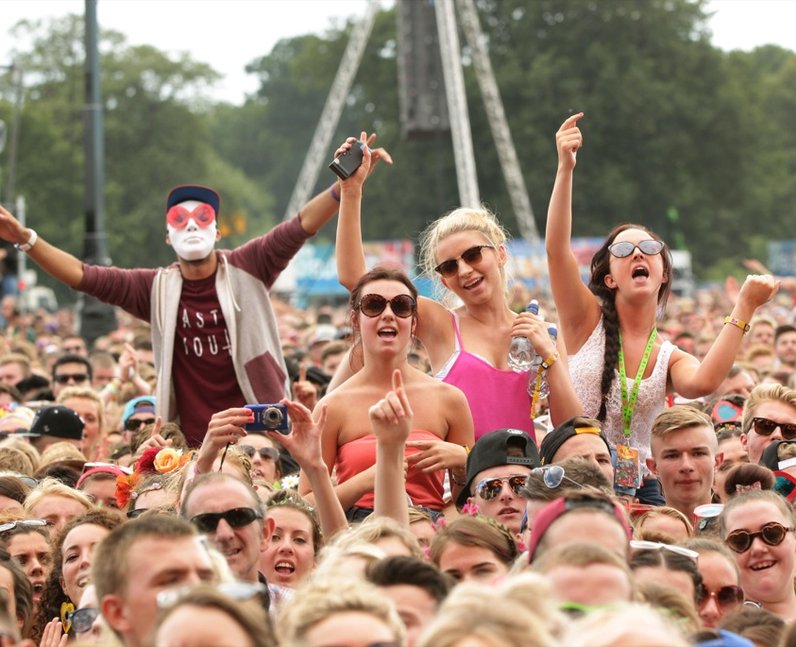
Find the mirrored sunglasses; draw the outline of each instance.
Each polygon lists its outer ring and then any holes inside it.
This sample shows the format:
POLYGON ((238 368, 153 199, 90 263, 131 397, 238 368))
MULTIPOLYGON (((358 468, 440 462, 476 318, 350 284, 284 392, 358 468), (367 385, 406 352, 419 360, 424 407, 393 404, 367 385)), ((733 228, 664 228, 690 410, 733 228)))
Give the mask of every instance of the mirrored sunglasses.
POLYGON ((779 427, 783 438, 786 440, 792 440, 796 439, 796 424, 790 423, 781 423, 762 417, 756 417, 752 419, 752 427, 757 434, 763 436, 769 436, 779 427))
POLYGON ((724 586, 715 591, 710 591, 703 585, 697 593, 697 603, 700 608, 706 605, 712 597, 720 609, 724 610, 738 605, 743 602, 744 598, 743 590, 739 586, 731 585, 724 586))
POLYGON ((219 523, 223 519, 231 528, 241 528, 250 524, 263 517, 262 513, 251 508, 242 507, 227 510, 223 512, 199 514, 191 518, 191 521, 201 533, 210 534, 215 532, 219 523))
POLYGON ((259 454, 260 457, 265 460, 277 460, 279 457, 279 452, 277 449, 270 447, 261 447, 257 449, 249 445, 239 445, 240 449, 250 458, 254 458, 255 454, 259 454))
POLYGON ((660 254, 664 247, 664 243, 657 240, 649 239, 640 242, 636 244, 629 241, 623 241, 614 243, 608 247, 609 252, 616 258, 624 258, 629 256, 634 253, 636 247, 645 255, 650 256, 660 254))
POLYGON ((458 272, 458 264, 459 260, 463 260, 467 265, 471 266, 482 261, 483 255, 482 249, 494 249, 493 245, 477 245, 469 248, 462 253, 460 257, 446 260, 441 263, 434 268, 435 271, 444 277, 450 277, 454 275, 458 272))
POLYGON ((389 300, 380 295, 374 294, 367 294, 361 297, 358 308, 365 316, 373 318, 381 315, 389 304, 392 312, 396 317, 403 318, 407 318, 412 316, 416 309, 416 301, 412 296, 403 294, 396 296, 389 300))
POLYGON ((84 607, 70 613, 68 617, 71 619, 72 632, 76 634, 86 633, 90 631, 97 617, 99 617, 100 613, 99 609, 95 607, 84 607))
POLYGON ((793 531, 795 528, 786 527, 779 523, 775 522, 769 522, 761 527, 760 531, 754 532, 749 532, 745 530, 737 530, 729 533, 725 539, 725 542, 730 549, 737 553, 745 553, 751 546, 754 538, 758 537, 766 544, 770 546, 776 546, 782 543, 789 532, 793 531))
POLYGON ((496 498, 501 492, 503 488, 503 484, 507 483, 514 495, 520 495, 522 488, 526 485, 527 477, 523 475, 513 475, 515 476, 484 479, 477 484, 475 491, 480 497, 486 501, 496 498))
POLYGON ((197 206, 191 211, 180 205, 176 205, 170 208, 167 213, 166 218, 168 224, 175 229, 184 229, 188 224, 191 218, 195 219, 197 224, 201 229, 210 225, 216 220, 216 213, 209 204, 203 203, 197 206))

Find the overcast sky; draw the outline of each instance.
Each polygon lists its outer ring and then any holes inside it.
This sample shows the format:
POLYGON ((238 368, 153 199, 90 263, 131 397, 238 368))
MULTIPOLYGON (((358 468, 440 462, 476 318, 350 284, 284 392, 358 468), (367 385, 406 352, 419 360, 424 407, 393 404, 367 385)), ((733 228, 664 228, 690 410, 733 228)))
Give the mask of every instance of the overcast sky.
MULTIPOLYGON (((170 53, 188 49, 194 59, 208 63, 225 77, 209 93, 213 99, 241 103, 246 94, 257 90, 257 80, 243 71, 246 64, 270 51, 279 39, 306 33, 321 33, 336 20, 338 24, 350 16, 364 17, 367 0, 98 0, 98 17, 101 27, 114 29, 126 35, 130 44, 150 44, 170 53)), ((710 24, 714 34, 713 43, 723 49, 751 49, 759 45, 773 43, 796 50, 796 0, 711 0, 709 10, 715 12, 710 24)), ((84 0, 0 0, 0 64, 10 63, 9 50, 14 44, 7 34, 11 26, 23 18, 36 19, 84 12, 84 0)), ((394 0, 381 0, 382 7, 392 6, 394 0)))

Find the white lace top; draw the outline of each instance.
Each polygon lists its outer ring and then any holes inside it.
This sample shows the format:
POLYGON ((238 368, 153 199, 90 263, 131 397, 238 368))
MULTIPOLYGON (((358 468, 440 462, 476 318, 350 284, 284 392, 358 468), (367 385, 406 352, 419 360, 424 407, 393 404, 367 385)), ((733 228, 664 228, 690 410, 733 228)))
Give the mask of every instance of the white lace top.
MULTIPOLYGON (((619 371, 615 369, 615 376, 606 405, 606 419, 602 428, 610 441, 615 444, 627 444, 639 450, 642 472, 646 474, 645 461, 650 455, 650 443, 652 422, 665 405, 669 358, 675 347, 670 341, 664 341, 660 347, 652 374, 641 382, 631 424, 631 435, 628 442, 623 433, 621 392, 619 371)), ((604 364, 605 333, 602 318, 578 353, 569 356, 569 369, 574 388, 583 404, 585 415, 595 418, 599 412, 602 395, 600 389, 601 378, 604 364)), ((635 376, 627 376, 628 393, 632 388, 635 376)))

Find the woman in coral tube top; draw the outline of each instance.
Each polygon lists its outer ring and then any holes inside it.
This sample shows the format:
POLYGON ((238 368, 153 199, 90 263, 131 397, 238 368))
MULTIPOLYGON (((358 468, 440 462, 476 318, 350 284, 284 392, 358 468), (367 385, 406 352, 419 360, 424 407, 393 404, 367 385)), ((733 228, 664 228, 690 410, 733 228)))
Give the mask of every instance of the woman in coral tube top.
MULTIPOLYGON (((314 414, 316 420, 323 422, 322 451, 327 468, 337 470, 337 495, 350 520, 360 519, 372 512, 376 453, 376 440, 370 428, 369 409, 383 398, 392 388, 392 374, 400 369, 405 391, 414 412, 414 427, 409 438, 416 441, 433 441, 434 451, 407 467, 407 493, 413 505, 438 513, 442 510, 444 469, 452 470, 452 483, 465 480, 466 448, 473 444, 473 425, 465 397, 458 389, 438 381, 408 364, 407 357, 413 334, 418 324, 416 288, 400 269, 375 268, 363 276, 351 292, 350 301, 352 326, 358 338, 353 353, 362 364, 362 369, 318 402, 314 414)), ((311 494, 307 483, 302 477, 299 490, 302 495, 311 494)), ((418 452, 417 448, 409 448, 406 455, 418 452)))

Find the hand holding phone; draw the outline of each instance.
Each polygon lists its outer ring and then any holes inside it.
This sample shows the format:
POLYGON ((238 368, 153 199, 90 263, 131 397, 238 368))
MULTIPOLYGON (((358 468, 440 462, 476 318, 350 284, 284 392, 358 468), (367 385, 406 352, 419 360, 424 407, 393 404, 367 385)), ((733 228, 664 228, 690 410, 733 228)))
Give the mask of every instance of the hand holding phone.
POLYGON ((333 171, 340 179, 345 180, 349 178, 358 169, 362 162, 363 156, 363 142, 357 141, 349 150, 336 157, 329 165, 329 169, 333 171))

